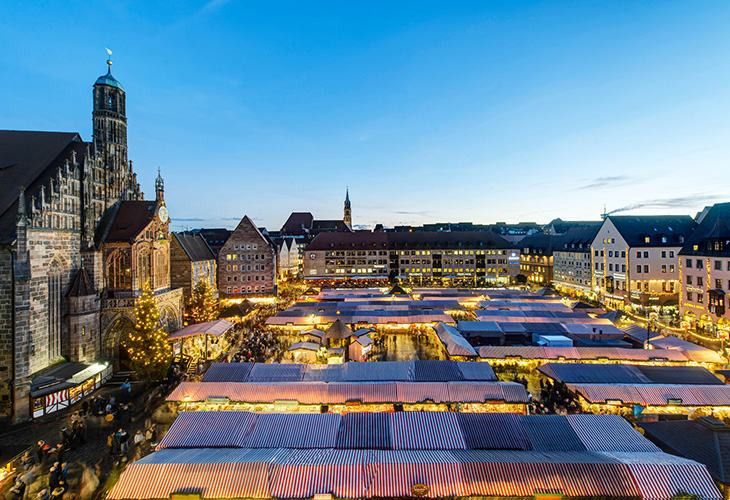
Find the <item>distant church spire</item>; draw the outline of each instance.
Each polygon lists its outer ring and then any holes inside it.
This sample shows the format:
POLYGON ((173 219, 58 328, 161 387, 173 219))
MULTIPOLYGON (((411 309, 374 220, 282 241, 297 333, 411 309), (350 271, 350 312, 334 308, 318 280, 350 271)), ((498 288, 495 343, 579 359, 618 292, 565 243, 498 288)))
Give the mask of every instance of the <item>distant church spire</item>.
POLYGON ((346 196, 344 204, 344 216, 343 221, 350 227, 352 227, 351 210, 351 205, 349 197, 349 185, 346 190, 346 196))

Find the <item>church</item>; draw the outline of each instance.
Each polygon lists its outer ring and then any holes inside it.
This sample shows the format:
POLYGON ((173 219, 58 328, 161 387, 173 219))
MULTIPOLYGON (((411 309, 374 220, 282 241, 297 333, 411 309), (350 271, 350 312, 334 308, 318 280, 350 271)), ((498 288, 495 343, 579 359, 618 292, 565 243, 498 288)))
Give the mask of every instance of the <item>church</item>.
POLYGON ((56 382, 63 385, 63 378, 46 376, 62 363, 71 380, 73 366, 86 367, 90 362, 104 360, 117 366, 124 363, 126 352, 122 346, 125 335, 133 327, 135 301, 146 283, 153 290, 163 323, 171 331, 180 328, 184 304, 182 290, 170 288, 170 221, 164 198, 164 182, 158 170, 154 200, 145 200, 127 152, 126 94, 123 85, 112 75, 109 59, 107 73, 97 79, 93 87, 93 133, 91 142, 84 142, 78 133, 0 130, 0 416, 19 421, 30 419, 56 382))

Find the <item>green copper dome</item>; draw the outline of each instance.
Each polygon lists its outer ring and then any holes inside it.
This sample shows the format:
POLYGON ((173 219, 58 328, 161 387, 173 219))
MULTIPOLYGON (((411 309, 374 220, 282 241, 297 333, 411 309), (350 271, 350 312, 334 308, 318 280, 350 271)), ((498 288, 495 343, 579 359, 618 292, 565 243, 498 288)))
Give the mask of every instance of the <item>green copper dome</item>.
POLYGON ((118 88, 124 92, 124 88, 121 83, 112 76, 111 71, 111 67, 109 67, 108 73, 105 75, 99 77, 95 83, 95 85, 105 85, 118 88))

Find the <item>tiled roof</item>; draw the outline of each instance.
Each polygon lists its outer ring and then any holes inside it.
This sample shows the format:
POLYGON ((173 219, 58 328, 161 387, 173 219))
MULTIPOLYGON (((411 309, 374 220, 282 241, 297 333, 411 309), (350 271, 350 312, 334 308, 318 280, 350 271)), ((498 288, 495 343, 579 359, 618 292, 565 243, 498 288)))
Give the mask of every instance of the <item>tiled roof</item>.
POLYGON ((691 236, 687 237, 683 247, 679 254, 683 255, 708 255, 730 257, 730 230, 727 229, 730 224, 730 203, 719 203, 712 206, 701 220, 698 226, 691 236), (723 242, 723 250, 714 251, 714 241, 723 242), (709 251, 706 246, 708 242, 713 245, 709 251), (693 248, 697 246, 697 251, 693 248))
POLYGON ((78 271, 75 276, 67 295, 69 297, 81 297, 93 295, 97 293, 92 281, 85 268, 81 267, 78 271))
POLYGON ((674 247, 684 245, 682 239, 686 240, 691 236, 696 224, 690 216, 671 215, 663 216, 617 216, 609 215, 607 219, 612 222, 630 247, 674 247))
POLYGON ((156 201, 122 201, 117 204, 109 225, 105 226, 103 222, 100 228, 103 241, 110 242, 118 242, 129 241, 136 237, 141 231, 145 229, 154 217, 156 201))
POLYGON ((16 225, 18 186, 26 187, 26 198, 29 202, 30 196, 36 195, 41 186, 47 183, 58 167, 62 166, 66 159, 71 159, 71 152, 76 150, 78 163, 83 164, 86 145, 77 133, 0 130, 0 243, 8 243, 12 241, 16 225))
POLYGON ((196 262, 200 261, 215 260, 215 256, 207 243, 200 233, 182 232, 180 233, 173 233, 173 235, 176 239, 191 261, 196 262))
POLYGON ((380 249, 481 249, 513 249, 519 246, 509 242, 494 232, 488 231, 432 232, 419 231, 415 232, 380 232, 358 231, 353 233, 343 232, 321 233, 308 245, 307 250, 380 249))

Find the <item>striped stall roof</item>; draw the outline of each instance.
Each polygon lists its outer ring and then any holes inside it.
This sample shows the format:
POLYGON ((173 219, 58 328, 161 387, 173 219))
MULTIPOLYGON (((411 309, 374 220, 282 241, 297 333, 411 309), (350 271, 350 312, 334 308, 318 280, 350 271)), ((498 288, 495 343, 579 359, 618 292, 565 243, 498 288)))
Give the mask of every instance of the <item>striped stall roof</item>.
POLYGON ((705 466, 698 463, 678 457, 661 453, 653 454, 640 454, 604 453, 627 466, 640 492, 643 500, 659 500, 671 498, 681 492, 697 495, 704 500, 720 500, 722 497, 705 466))
POLYGON ((439 449, 465 449, 466 445, 455 413, 449 412, 400 412, 389 414, 391 435, 392 449, 399 450, 414 449, 418 450, 439 449))
POLYGON ((445 347, 450 356, 477 356, 477 353, 471 345, 455 327, 439 322, 433 327, 436 334, 445 347))
POLYGON ((288 450, 268 450, 264 453, 260 453, 256 450, 220 450, 196 449, 194 450, 160 450, 137 462, 128 465, 120 479, 111 490, 107 498, 111 500, 132 499, 144 500, 169 498, 172 493, 181 492, 200 492, 203 498, 270 498, 268 463, 283 452, 288 453, 288 450))
POLYGON ((255 363, 245 362, 247 363, 212 363, 201 379, 202 382, 246 382, 249 374, 255 363))
POLYGON ((531 415, 519 417, 530 442, 532 449, 536 451, 582 451, 586 449, 574 430, 563 416, 555 415, 531 415))
POLYGON ((412 361, 402 361, 400 362, 378 362, 377 364, 362 362, 364 363, 348 363, 341 365, 344 372, 343 381, 353 382, 382 381, 412 381, 413 377, 414 365, 412 361))
POLYGON ((341 416, 337 414, 260 414, 246 441, 246 448, 334 448, 340 423, 341 416))
POLYGON ((527 450, 531 447, 518 415, 506 413, 457 413, 457 418, 464 436, 466 447, 470 449, 504 449, 527 450))
POLYGON ((567 415, 566 419, 588 451, 640 452, 660 452, 661 450, 635 430, 624 418, 618 415, 605 415, 580 414, 576 415, 567 415))
POLYGON ((464 381, 496 381, 498 379, 492 368, 488 363, 482 362, 458 362, 458 366, 464 381))
POLYGON ((482 403, 486 401, 500 401, 504 400, 504 394, 501 385, 496 383, 470 382, 448 382, 447 385, 449 390, 450 398, 453 402, 467 402, 482 403))
POLYGON ((522 384, 508 382, 504 382, 499 384, 502 390, 504 397, 505 402, 510 403, 528 403, 529 400, 526 389, 522 384))
POLYGON ((439 383, 399 382, 395 382, 396 387, 397 401, 404 403, 421 403, 429 400, 435 403, 448 402, 452 402, 448 385, 443 383, 439 383))
POLYGON ((304 373, 303 380, 306 382, 314 381, 323 382, 339 382, 343 380, 344 374, 342 368, 343 365, 307 365, 304 373))
POLYGON ((256 363, 252 368, 248 377, 247 382, 299 382, 303 380, 304 373, 307 365, 301 364, 260 363, 256 363))
POLYGON ((730 386, 726 385, 722 386, 693 386, 689 389, 699 400, 705 404, 713 406, 730 406, 730 386))
POLYGON ((373 383, 331 383, 327 384, 327 397, 326 402, 333 404, 342 404, 351 401, 359 401, 363 403, 390 403, 398 401, 396 385, 394 382, 377 382, 373 383))
POLYGON ((571 392, 578 393, 591 403, 604 403, 609 400, 620 401, 626 404, 645 404, 643 399, 635 387, 630 386, 612 385, 586 385, 566 384, 571 392))
POLYGON ((463 376, 456 362, 452 361, 424 360, 414 361, 413 382, 436 382, 457 381, 462 380, 463 376))
POLYGON ((420 484, 429 485, 429 490, 426 497, 433 498, 457 496, 461 497, 469 494, 460 463, 450 452, 435 450, 427 451, 375 451, 374 459, 377 464, 377 470, 368 493, 368 497, 412 497, 411 489, 413 485, 420 484))
POLYGON ((391 449, 390 419, 387 413, 350 413, 343 415, 341 422, 336 445, 337 449, 391 449))
POLYGON ((173 448, 243 448, 248 434, 257 419, 257 415, 249 412, 227 411, 208 412, 203 410, 194 412, 182 412, 176 419, 156 449, 173 448))
POLYGON ((172 493, 199 493, 205 499, 258 498, 310 498, 316 494, 332 493, 337 498, 410 497, 413 484, 429 485, 428 497, 471 496, 529 497, 539 493, 556 493, 571 497, 588 497, 641 498, 649 500, 669 500, 680 491, 698 495, 704 500, 722 500, 705 466, 695 462, 662 453, 543 452, 532 451, 436 450, 412 451, 315 449, 311 450, 265 449, 163 449, 129 465, 109 494, 109 500, 139 499, 144 500, 169 498, 172 493))
POLYGON ((480 451, 470 451, 464 452, 452 452, 461 459, 469 491, 472 495, 512 497, 525 497, 543 493, 557 493, 572 497, 639 497, 639 492, 626 467, 619 464, 596 461, 551 461, 547 456, 538 454, 533 461, 528 458, 531 452, 512 453, 480 451))
POLYGON ((677 399, 682 400, 680 406, 705 406, 706 402, 699 399, 690 386, 637 386, 635 388, 644 401, 646 405, 664 406, 669 404, 668 399, 677 399))
POLYGON ((508 358, 531 359, 546 359, 544 348, 539 346, 482 346, 478 348, 479 357, 485 359, 504 359, 508 358))

